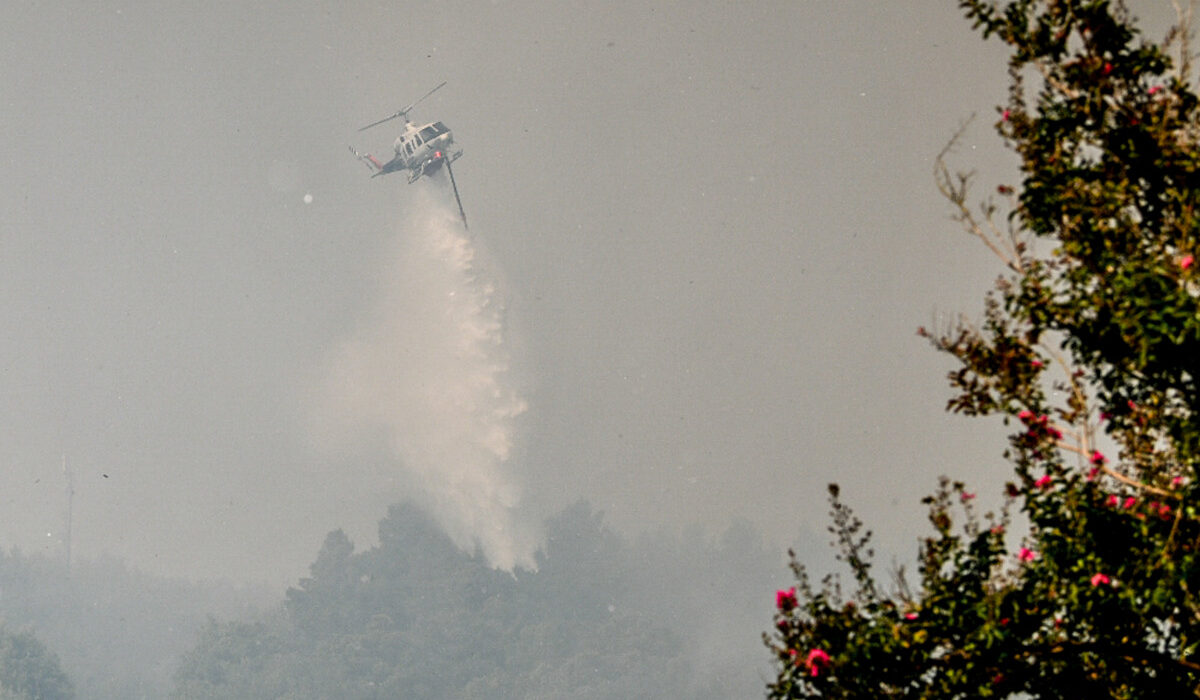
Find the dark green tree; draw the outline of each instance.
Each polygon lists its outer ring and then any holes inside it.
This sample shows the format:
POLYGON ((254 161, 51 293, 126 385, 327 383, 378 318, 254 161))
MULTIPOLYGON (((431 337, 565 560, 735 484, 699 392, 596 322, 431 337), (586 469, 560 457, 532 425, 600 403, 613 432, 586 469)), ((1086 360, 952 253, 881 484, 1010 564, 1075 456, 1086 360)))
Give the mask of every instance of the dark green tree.
POLYGON ((493 569, 482 555, 462 551, 424 513, 410 505, 392 507, 379 528, 379 545, 359 552, 340 530, 329 534, 309 572, 272 617, 255 622, 210 623, 175 675, 174 697, 191 699, 240 697, 445 699, 675 697, 717 698, 724 697, 691 661, 689 648, 656 610, 650 610, 628 589, 661 586, 663 577, 645 573, 649 563, 629 559, 629 548, 586 503, 575 504, 547 522, 547 547, 538 554, 539 570, 506 572, 493 569))
POLYGON ((363 621, 355 619, 354 599, 360 582, 353 560, 354 545, 341 529, 329 533, 310 568, 311 576, 300 580, 298 587, 287 590, 287 608, 296 624, 310 631, 348 628, 363 621))
POLYGON ((853 590, 843 593, 833 579, 814 587, 796 562, 797 587, 777 592, 775 630, 766 636, 779 670, 769 697, 1180 697, 1200 695, 1200 572, 1196 469, 1200 462, 1200 281, 1198 100, 1189 83, 1188 12, 1180 10, 1180 24, 1161 44, 1143 40, 1122 3, 1103 0, 960 0, 959 4, 976 29, 1009 45, 1010 91, 995 126, 1020 159, 1021 182, 1003 186, 977 210, 968 204, 969 176, 951 174, 941 154, 936 179, 964 227, 1000 257, 1008 269, 987 297, 983 323, 921 333, 958 360, 949 409, 967 415, 1000 415, 1014 428, 1006 454, 1015 468, 1000 515, 981 519, 972 510, 974 494, 947 479, 927 501, 933 533, 922 541, 914 585, 901 574, 887 587, 872 575, 868 533, 831 487, 834 533, 853 575, 853 590), (1025 514, 1029 530, 1011 532, 1012 507, 1025 514))
POLYGON ((11 630, 6 626, 0 624, 0 700, 67 700, 74 697, 73 685, 60 666, 57 656, 44 645, 30 630, 11 630))

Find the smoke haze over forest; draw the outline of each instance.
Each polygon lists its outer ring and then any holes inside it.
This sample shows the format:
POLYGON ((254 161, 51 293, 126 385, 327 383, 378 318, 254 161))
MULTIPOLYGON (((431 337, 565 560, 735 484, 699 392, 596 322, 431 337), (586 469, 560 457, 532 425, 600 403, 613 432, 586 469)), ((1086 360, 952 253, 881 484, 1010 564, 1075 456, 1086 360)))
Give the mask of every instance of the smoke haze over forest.
MULTIPOLYGON (((1000 501, 1001 428, 944 415, 948 362, 914 333, 971 314, 1000 265, 956 226, 933 184, 933 159, 965 122, 950 166, 977 172, 979 200, 1017 174, 992 127, 1006 88, 1003 47, 979 41, 951 2, 772 0, 752 4, 631 2, 345 3, 311 0, 222 3, 13 1, 0 31, 0 375, 0 648, 27 626, 59 659, 83 698, 279 688, 299 669, 344 669, 341 640, 361 644, 374 670, 350 675, 367 683, 425 683, 378 669, 430 671, 421 659, 476 644, 465 621, 483 620, 510 635, 483 654, 480 679, 441 674, 427 697, 595 697, 623 697, 627 659, 645 659, 642 689, 702 676, 713 698, 754 691, 773 583, 788 581, 784 551, 828 568, 826 484, 832 480, 875 531, 882 562, 910 560, 925 524, 919 501, 945 472, 970 482, 984 510, 1000 501), (372 180, 345 145, 388 157, 398 122, 356 132, 445 82, 410 114, 414 122, 444 121, 466 153, 453 167, 472 230, 462 229, 444 172, 409 185, 401 173, 372 180), (581 641, 595 623, 612 645, 594 657, 581 641), (230 662, 221 646, 254 642, 255 654, 230 662), (612 672, 587 687, 589 663, 612 672), (422 586, 454 592, 430 603, 422 586)), ((1175 18, 1169 0, 1129 2, 1153 39, 1175 18)))
MULTIPOLYGON (((990 129, 1004 86, 1002 53, 970 33, 953 3, 792 0, 741 5, 640 3, 343 4, 306 0, 244 4, 14 2, 0 31, 0 319, 9 331, 0 343, 0 547, 60 557, 68 519, 64 456, 73 476, 71 551, 84 559, 110 555, 155 575, 265 583, 280 591, 305 575, 326 533, 342 527, 359 547, 370 547, 390 504, 419 502, 457 544, 504 568, 531 563, 545 520, 583 497, 624 537, 705 528, 710 536, 745 518, 772 550, 824 547, 825 483, 840 480, 847 501, 870 515, 883 551, 907 558, 923 522, 917 502, 944 471, 978 483, 982 502, 995 495, 996 426, 943 416, 945 364, 913 332, 975 308, 998 264, 954 227, 931 182, 932 158, 973 113, 951 164, 980 172, 980 197, 1016 170, 990 129), (449 192, 437 178, 407 186, 400 175, 371 180, 344 146, 387 154, 395 129, 354 132, 446 80, 448 85, 415 109, 414 121, 444 120, 466 153, 454 168, 473 230, 458 234, 449 192)), ((1169 1, 1130 3, 1155 38, 1173 17, 1169 1)))

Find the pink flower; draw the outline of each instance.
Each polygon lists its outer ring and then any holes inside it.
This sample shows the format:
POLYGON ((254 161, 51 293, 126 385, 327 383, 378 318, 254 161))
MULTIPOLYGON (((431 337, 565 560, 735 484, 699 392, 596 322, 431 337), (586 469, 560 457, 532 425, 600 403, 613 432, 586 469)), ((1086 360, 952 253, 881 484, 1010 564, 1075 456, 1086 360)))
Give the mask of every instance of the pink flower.
POLYGON ((1194 262, 1194 258, 1192 254, 1188 254, 1181 259, 1179 264, 1181 269, 1186 270, 1190 268, 1194 262))
POLYGON ((795 587, 787 589, 781 589, 776 592, 776 605, 778 609, 786 612, 796 606, 796 598, 795 587))
POLYGON ((1172 479, 1171 483, 1173 487, 1178 487, 1183 484, 1184 478, 1181 476, 1177 476, 1172 479))
POLYGON ((1010 109, 1004 109, 1001 116, 1002 120, 1006 122, 1010 120, 1011 114, 1010 109))
POLYGON ((1017 417, 1024 422, 1027 422, 1032 419, 1034 415, 1033 412, 1028 409, 1024 409, 1017 414, 1017 417))
POLYGON ((1048 488, 1052 480, 1051 475, 1047 474, 1035 481, 1035 486, 1039 488, 1048 488))
POLYGON ((1100 470, 1100 466, 1095 466, 1088 471, 1086 477, 1088 481, 1094 480, 1098 474, 1100 470))
POLYGON ((1158 508, 1158 514, 1161 519, 1166 520, 1171 517, 1171 510, 1169 506, 1165 504, 1160 504, 1158 508))
POLYGON ((830 661, 830 656, 822 649, 817 648, 812 650, 808 653, 806 662, 811 676, 816 677, 819 675, 820 671, 828 666, 830 661))
POLYGON ((916 620, 919 616, 917 612, 910 612, 905 615, 906 619, 911 621, 912 620, 916 620))
POLYGON ((965 503, 975 498, 976 498, 976 494, 971 492, 964 491, 960 497, 962 502, 965 503))
POLYGON ((1111 418, 1111 414, 1107 412, 1100 412, 1099 416, 1099 420, 1102 422, 1107 421, 1111 418))
POLYGON ((1035 359, 1031 361, 1031 365, 1035 368, 1038 369, 1043 368, 1044 364, 1041 360, 1035 359))
POLYGON ((1037 553, 1027 548, 1023 547, 1019 550, 1018 559, 1023 562, 1029 562, 1037 558, 1037 553))
POLYGON ((1163 89, 1160 85, 1155 85, 1148 89, 1147 93, 1152 96, 1156 94, 1163 89))
POLYGON ((1108 75, 1112 73, 1113 67, 1110 62, 1105 62, 1102 67, 1102 71, 1104 75, 1108 75))
POLYGON ((1096 573, 1091 577, 1090 582, 1093 587, 1108 584, 1112 581, 1108 576, 1103 573, 1096 573))
POLYGON ((1056 440, 1061 440, 1063 435, 1061 431, 1053 426, 1049 426, 1045 428, 1047 433, 1051 437, 1056 440))
POLYGON ((1090 463, 1096 466, 1101 466, 1106 463, 1107 459, 1101 452, 1094 450, 1090 458, 1090 463))
POLYGON ((1115 507, 1119 504, 1119 499, 1117 495, 1111 494, 1106 501, 1106 505, 1110 507, 1115 507))
POLYGON ((1130 509, 1135 505, 1136 501, 1135 497, 1130 496, 1125 499, 1123 505, 1123 509, 1130 509))

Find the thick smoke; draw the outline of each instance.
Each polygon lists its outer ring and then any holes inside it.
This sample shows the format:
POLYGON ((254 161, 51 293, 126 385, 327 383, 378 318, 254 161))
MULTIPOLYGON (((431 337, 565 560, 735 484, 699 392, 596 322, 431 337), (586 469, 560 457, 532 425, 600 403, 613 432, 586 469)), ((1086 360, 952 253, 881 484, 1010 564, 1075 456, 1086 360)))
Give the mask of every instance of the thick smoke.
POLYGON ((381 431, 395 460, 422 501, 461 548, 472 550, 477 544, 495 567, 534 566, 533 554, 539 543, 538 528, 520 516, 521 488, 509 462, 513 450, 517 418, 526 408, 510 371, 502 299, 489 262, 463 227, 456 211, 435 199, 436 191, 405 199, 412 210, 405 218, 387 260, 380 291, 381 307, 339 350, 331 375, 335 409, 344 427, 381 431))

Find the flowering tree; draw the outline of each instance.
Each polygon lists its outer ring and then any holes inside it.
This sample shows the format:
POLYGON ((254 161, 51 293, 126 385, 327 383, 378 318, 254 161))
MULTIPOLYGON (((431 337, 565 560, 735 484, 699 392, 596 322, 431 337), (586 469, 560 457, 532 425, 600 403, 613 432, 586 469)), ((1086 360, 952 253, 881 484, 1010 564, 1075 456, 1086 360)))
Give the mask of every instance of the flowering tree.
POLYGON ((1200 278, 1194 256, 1200 253, 1200 104, 1189 84, 1188 11, 1178 6, 1180 25, 1160 44, 1143 41, 1121 3, 1104 0, 960 0, 974 27, 1010 46, 1010 89, 996 129, 1021 160, 1021 184, 1003 185, 977 209, 968 203, 969 176, 953 175, 940 157, 935 177, 964 227, 1000 257, 1007 269, 988 296, 982 323, 920 333, 958 360, 949 410, 969 415, 1000 415, 1014 429, 1006 455, 1015 467, 1000 514, 978 517, 964 484, 945 480, 927 502, 934 533, 923 540, 912 586, 901 571, 886 588, 872 576, 868 533, 831 486, 833 531, 854 579, 853 590, 843 592, 835 579, 814 587, 796 562, 797 585, 777 593, 775 627, 765 638, 777 661, 778 677, 769 686, 769 697, 1178 697, 1200 695, 1200 521, 1196 470, 1200 463, 1200 278), (1014 533, 1009 518, 1016 507, 1030 523, 1014 533))

